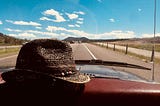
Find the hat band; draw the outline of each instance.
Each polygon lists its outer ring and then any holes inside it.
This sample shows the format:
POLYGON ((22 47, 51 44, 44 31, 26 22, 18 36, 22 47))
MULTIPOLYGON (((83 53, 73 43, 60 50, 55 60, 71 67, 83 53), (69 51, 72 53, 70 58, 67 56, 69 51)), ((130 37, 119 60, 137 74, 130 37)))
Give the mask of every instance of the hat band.
POLYGON ((38 73, 44 73, 45 74, 46 73, 53 76, 60 77, 61 75, 61 77, 65 76, 74 75, 76 72, 77 74, 77 71, 75 67, 75 65, 62 65, 60 66, 44 66, 46 67, 41 66, 37 67, 38 66, 33 67, 29 67, 25 68, 25 66, 23 69, 15 68, 18 70, 26 70, 38 73))

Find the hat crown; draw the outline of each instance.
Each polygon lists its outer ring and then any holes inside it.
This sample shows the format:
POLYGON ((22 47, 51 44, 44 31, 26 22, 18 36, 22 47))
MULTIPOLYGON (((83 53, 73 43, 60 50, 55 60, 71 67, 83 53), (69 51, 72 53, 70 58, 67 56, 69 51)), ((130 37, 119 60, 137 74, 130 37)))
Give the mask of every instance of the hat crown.
POLYGON ((71 71, 74 72, 76 71, 75 66, 75 65, 72 54, 72 50, 71 46, 67 43, 59 40, 51 39, 37 39, 23 45, 19 53, 16 64, 16 69, 25 69, 47 73, 54 75, 61 75, 61 73, 66 73, 71 71))

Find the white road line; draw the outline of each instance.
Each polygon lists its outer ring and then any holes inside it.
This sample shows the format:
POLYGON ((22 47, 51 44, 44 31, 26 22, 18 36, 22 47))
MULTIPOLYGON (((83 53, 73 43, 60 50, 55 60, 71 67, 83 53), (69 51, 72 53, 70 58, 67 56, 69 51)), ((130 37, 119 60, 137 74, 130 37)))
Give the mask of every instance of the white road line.
POLYGON ((90 54, 94 60, 98 60, 97 59, 93 54, 84 43, 83 45, 87 50, 90 54))
POLYGON ((3 57, 5 58, 0 58, 0 61, 10 58, 17 56, 15 55, 11 55, 13 56, 3 57))

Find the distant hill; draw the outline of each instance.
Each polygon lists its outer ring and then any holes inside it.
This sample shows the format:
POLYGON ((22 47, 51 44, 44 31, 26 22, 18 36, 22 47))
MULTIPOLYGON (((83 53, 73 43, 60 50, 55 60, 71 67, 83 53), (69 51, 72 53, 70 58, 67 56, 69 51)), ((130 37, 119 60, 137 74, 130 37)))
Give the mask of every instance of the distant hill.
POLYGON ((116 41, 121 42, 121 41, 124 42, 132 42, 147 43, 151 43, 155 42, 156 43, 160 43, 160 37, 155 37, 155 40, 153 37, 149 38, 135 38, 121 39, 89 39, 85 37, 67 37, 69 38, 65 38, 64 41, 70 41, 68 42, 72 41, 76 41, 87 42, 118 42, 116 41))
POLYGON ((26 42, 28 42, 28 40, 24 39, 20 39, 6 35, 2 33, 0 33, 0 45, 20 45, 26 42))
POLYGON ((129 40, 127 39, 89 39, 85 37, 67 37, 69 38, 65 38, 64 41, 70 41, 68 42, 72 41, 76 41, 87 42, 102 42, 106 41, 109 42, 118 41, 129 40))
POLYGON ((68 37, 63 40, 65 41, 78 41, 85 42, 90 41, 88 38, 84 37, 68 37))

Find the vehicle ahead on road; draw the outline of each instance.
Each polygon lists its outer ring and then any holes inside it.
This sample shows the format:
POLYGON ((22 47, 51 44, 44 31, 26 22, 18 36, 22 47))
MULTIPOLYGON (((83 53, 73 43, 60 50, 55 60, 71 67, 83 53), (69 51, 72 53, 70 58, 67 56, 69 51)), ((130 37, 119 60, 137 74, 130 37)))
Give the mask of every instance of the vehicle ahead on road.
MULTIPOLYGON (((153 20, 156 25, 156 10, 155 6, 160 4, 160 0, 87 0, 44 0, 42 1, 36 0, 29 2, 26 0, 19 1, 9 0, 2 0, 0 4, 0 10, 2 19, 0 19, 0 28, 5 29, 0 31, 3 31, 11 36, 22 38, 30 39, 43 38, 49 38, 53 37, 61 40, 69 36, 78 37, 85 37, 91 39, 86 42, 99 41, 117 41, 113 39, 117 39, 119 41, 132 38, 137 38, 136 44, 142 44, 147 41, 139 41, 138 38, 149 37, 153 37, 152 31, 153 29, 153 20), (16 18, 14 13, 13 15, 13 10, 15 10, 16 18)), ((84 48, 80 49, 84 43, 80 42, 76 43, 72 40, 69 44, 78 46, 72 48, 75 53, 76 51, 78 57, 75 61, 77 69, 82 73, 89 75, 91 79, 88 83, 85 84, 84 90, 76 102, 76 106, 97 105, 95 106, 116 105, 130 106, 141 105, 160 105, 160 86, 159 82, 155 82, 154 79, 155 75, 157 76, 158 71, 154 74, 154 52, 155 46, 153 46, 152 58, 152 62, 147 64, 153 64, 153 68, 149 68, 140 64, 135 64, 131 62, 124 60, 119 61, 122 54, 115 51, 117 55, 113 57, 112 54, 108 55, 103 55, 104 58, 102 58, 102 51, 97 50, 96 52, 92 53, 89 47, 83 46, 84 48), (146 75, 146 72, 151 73, 153 70, 153 75, 147 75, 153 78, 145 79, 142 75, 146 75), (83 54, 88 52, 87 56, 94 57, 91 59, 84 59, 83 54), (130 70, 138 70, 136 75, 129 71, 129 72, 124 71, 125 69, 130 70), (109 61, 110 58, 113 58, 112 61, 109 61), (137 74, 141 74, 142 78, 141 76, 137 74), (118 61, 116 60, 118 57, 118 61)), ((0 72, 2 73, 10 70, 15 67, 7 68, 0 67, 0 72)), ((5 83, 1 76, 0 78, 0 84, 5 83)), ((113 51, 110 47, 107 50, 113 51)), ((159 13, 159 8, 157 8, 157 13, 159 13)), ((153 44, 154 40, 151 41, 153 44)), ((160 19, 158 14, 158 19, 160 19)), ((140 60, 136 62, 139 63, 140 60)))

